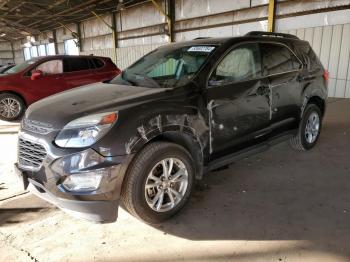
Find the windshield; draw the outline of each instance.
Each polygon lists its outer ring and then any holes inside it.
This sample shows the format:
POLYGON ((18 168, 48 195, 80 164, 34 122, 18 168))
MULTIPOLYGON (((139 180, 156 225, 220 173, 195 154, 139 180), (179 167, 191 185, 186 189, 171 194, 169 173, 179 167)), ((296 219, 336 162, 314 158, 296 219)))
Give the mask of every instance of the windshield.
POLYGON ((29 66, 33 64, 38 60, 36 59, 30 59, 32 60, 28 60, 24 62, 13 67, 5 72, 3 73, 6 74, 11 74, 18 73, 22 71, 28 67, 29 66))
POLYGON ((110 83, 117 84, 131 85, 147 87, 164 88, 181 86, 187 84, 198 71, 209 55, 215 48, 215 46, 202 46, 172 47, 174 48, 161 48, 154 51, 143 57, 135 63, 122 72, 122 74, 113 79, 110 83))

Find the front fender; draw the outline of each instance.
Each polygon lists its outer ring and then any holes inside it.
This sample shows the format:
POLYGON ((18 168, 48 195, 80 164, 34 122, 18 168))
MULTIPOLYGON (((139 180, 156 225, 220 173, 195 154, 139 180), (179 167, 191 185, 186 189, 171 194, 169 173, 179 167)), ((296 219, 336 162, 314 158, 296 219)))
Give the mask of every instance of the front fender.
POLYGON ((125 144, 125 148, 126 154, 132 154, 136 153, 140 150, 147 144, 161 137, 184 146, 191 154, 196 164, 196 178, 201 179, 203 172, 203 164, 208 147, 209 135, 209 128, 206 124, 205 120, 199 115, 175 114, 160 114, 155 116, 136 128, 135 132, 128 139, 125 144))

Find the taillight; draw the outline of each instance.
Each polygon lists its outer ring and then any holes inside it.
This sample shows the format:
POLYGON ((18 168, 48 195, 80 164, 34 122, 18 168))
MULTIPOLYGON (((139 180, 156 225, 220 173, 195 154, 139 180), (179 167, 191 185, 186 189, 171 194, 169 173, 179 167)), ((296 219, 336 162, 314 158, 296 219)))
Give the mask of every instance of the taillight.
POLYGON ((328 82, 329 78, 329 74, 328 70, 325 70, 323 76, 324 80, 328 82))

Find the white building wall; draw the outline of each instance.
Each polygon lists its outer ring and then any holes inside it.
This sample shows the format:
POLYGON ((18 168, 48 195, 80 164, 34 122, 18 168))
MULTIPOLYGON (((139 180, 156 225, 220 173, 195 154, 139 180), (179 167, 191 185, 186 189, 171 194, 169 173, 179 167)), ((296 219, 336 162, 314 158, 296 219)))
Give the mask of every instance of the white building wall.
MULTIPOLYGON (((110 28, 104 23, 100 19, 94 18, 81 22, 81 28, 82 46, 84 52, 90 52, 96 50, 109 49, 113 48, 113 41, 112 32, 110 28)), ((100 17, 110 25, 112 25, 112 15, 105 15, 100 17)))
POLYGON ((294 17, 277 20, 276 27, 278 31, 296 35, 300 38, 309 42, 313 49, 320 59, 323 65, 329 72, 329 97, 350 98, 350 10, 342 10, 340 11, 336 11, 304 16, 294 17))
POLYGON ((303 28, 284 31, 283 32, 296 35, 300 38, 309 42, 313 49, 320 59, 325 68, 329 71, 329 97, 350 98, 350 24, 345 24, 341 25, 332 25, 309 28, 303 28))
POLYGON ((13 54, 11 50, 11 44, 8 42, 0 42, 0 65, 3 65, 9 63, 13 63, 13 54))
MULTIPOLYGON (((124 69, 126 68, 138 59, 145 55, 146 54, 162 45, 160 44, 156 44, 152 45, 153 44, 149 45, 133 46, 117 48, 117 65, 120 69, 124 69)), ((108 48, 110 49, 102 49, 98 50, 88 51, 81 52, 82 55, 90 55, 110 57, 114 62, 115 60, 114 58, 115 56, 113 48, 108 48)))
POLYGON ((19 64, 23 62, 24 61, 24 57, 22 40, 18 40, 14 42, 13 41, 13 45, 15 58, 14 60, 15 64, 19 64))

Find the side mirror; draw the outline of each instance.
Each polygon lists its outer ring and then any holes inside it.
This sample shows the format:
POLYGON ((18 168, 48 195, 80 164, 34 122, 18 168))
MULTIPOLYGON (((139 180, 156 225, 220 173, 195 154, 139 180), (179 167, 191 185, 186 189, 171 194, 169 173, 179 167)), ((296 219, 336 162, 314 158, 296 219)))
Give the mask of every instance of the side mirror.
POLYGON ((36 80, 42 77, 43 76, 43 72, 40 70, 36 70, 32 72, 31 76, 31 80, 36 80))

